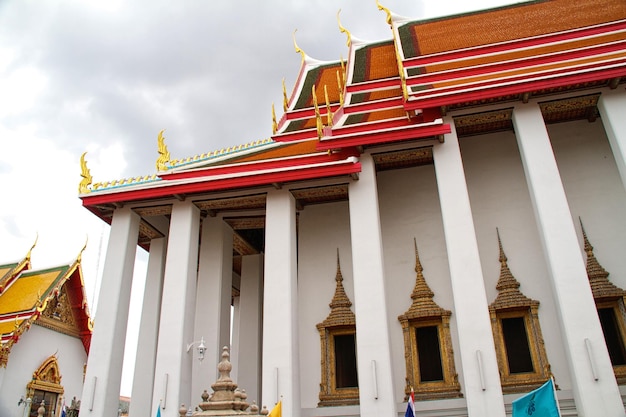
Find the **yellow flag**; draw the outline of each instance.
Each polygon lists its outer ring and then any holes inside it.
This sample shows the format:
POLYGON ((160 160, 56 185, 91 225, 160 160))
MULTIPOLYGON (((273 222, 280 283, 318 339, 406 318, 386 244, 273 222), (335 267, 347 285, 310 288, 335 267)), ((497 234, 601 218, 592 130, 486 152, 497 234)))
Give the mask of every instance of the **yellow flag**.
POLYGON ((270 413, 269 413, 268 417, 282 417, 282 401, 279 401, 274 407, 270 413))

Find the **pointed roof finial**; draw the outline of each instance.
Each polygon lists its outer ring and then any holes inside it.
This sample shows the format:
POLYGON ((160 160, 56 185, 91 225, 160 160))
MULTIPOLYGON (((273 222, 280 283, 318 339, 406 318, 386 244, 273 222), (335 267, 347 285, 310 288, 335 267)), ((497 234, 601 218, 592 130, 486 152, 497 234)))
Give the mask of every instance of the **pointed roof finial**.
POLYGON ((287 112, 288 108, 288 101, 286 88, 285 83, 285 79, 283 76, 282 83, 283 101, 283 108, 284 112, 287 112))
POLYGON ((332 126, 332 119, 333 117, 330 104, 328 94, 327 87, 328 86, 324 85, 324 89, 325 101, 327 112, 327 126, 332 126))
POLYGON ((159 156, 156 162, 157 171, 167 171, 167 165, 170 161, 170 154, 165 143, 165 139, 163 135, 165 128, 159 132, 157 140, 158 146, 158 150, 159 156))
POLYGON ((36 235, 36 238, 33 244, 27 253, 25 258, 26 258, 27 261, 30 261, 32 252, 33 248, 34 249, 38 242, 38 232, 36 235))
POLYGON ((314 84, 312 87, 312 98, 314 106, 316 121, 316 125, 318 137, 318 139, 321 139, 323 131, 322 132, 323 126, 323 124, 321 118, 321 113, 320 115, 317 99, 316 92, 316 88, 314 84))
POLYGON ((295 29, 292 36, 293 37, 293 41, 296 53, 300 53, 302 58, 302 62, 304 62, 306 57, 306 55, 304 51, 300 48, 299 47, 296 42, 296 38, 295 35, 297 31, 297 29, 295 29))
POLYGON ((340 16, 341 9, 339 9, 337 13, 337 20, 340 32, 343 33, 345 33, 347 37, 346 45, 349 47, 351 46, 351 35, 349 31, 344 27, 342 25, 340 21, 339 14, 340 16))
POLYGON ((341 77, 339 73, 339 70, 336 71, 337 84, 339 95, 339 100, 340 106, 343 106, 344 105, 343 86, 341 81, 341 77))
POLYGON ((82 259, 82 255, 86 248, 88 243, 88 235, 86 235, 86 239, 84 245, 80 251, 76 259, 76 263, 80 263, 82 259))
POLYGON ((272 133, 274 136, 277 132, 277 128, 278 128, 275 111, 274 103, 272 103, 272 133))
POLYGON ((496 229, 498 242, 499 248, 499 260, 501 263, 502 264, 506 264, 507 260, 507 258, 504 252, 501 240, 499 233, 499 229, 497 227, 496 229))
POLYGON ((87 193, 91 191, 89 187, 92 183, 92 177, 88 168, 87 163, 85 159, 86 151, 81 155, 80 159, 81 171, 81 175, 82 179, 79 184, 79 194, 83 194, 87 193))
POLYGON ((376 0, 376 4, 379 10, 384 11, 386 14, 386 21, 391 27, 392 25, 392 18, 390 10, 384 6, 380 4, 379 0, 376 0))

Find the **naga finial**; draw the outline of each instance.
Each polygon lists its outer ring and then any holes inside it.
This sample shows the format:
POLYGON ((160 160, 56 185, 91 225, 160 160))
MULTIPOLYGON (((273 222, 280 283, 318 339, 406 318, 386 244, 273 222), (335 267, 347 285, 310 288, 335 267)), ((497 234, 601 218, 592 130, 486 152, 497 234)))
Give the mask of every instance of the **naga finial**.
POLYGON ((342 25, 340 21, 339 14, 340 16, 341 9, 339 9, 337 13, 337 20, 340 32, 343 33, 345 33, 347 37, 346 45, 349 47, 351 46, 351 35, 349 31, 344 27, 342 25))
POLYGON ((272 133, 274 136, 277 132, 277 127, 278 129, 277 123, 274 103, 272 103, 272 133))
POLYGON ((296 53, 300 53, 302 57, 302 62, 304 62, 306 55, 304 51, 300 48, 299 47, 296 42, 296 38, 295 35, 297 31, 297 29, 295 29, 293 33, 293 41, 296 53))
POLYGON ((392 18, 390 10, 381 4, 380 4, 379 0, 376 0, 376 4, 379 10, 381 10, 385 12, 386 14, 386 21, 391 27, 392 25, 392 18))
POLYGON ((88 193, 91 191, 89 187, 92 183, 92 177, 86 163, 85 156, 87 152, 85 152, 80 156, 81 174, 82 180, 80 181, 79 188, 79 193, 82 194, 88 193))
POLYGON ((26 258, 28 260, 30 260, 32 252, 33 248, 34 249, 38 242, 38 232, 36 235, 36 238, 33 244, 27 253, 26 258))
POLYGON ((340 106, 344 106, 343 87, 338 69, 336 72, 337 84, 339 95, 339 100, 340 106))
POLYGON ((157 140, 158 144, 158 150, 159 156, 156 162, 157 171, 167 171, 167 165, 170 161, 170 154, 165 143, 165 139, 163 135, 164 129, 159 132, 157 140))
POLYGON ((82 255, 86 248, 88 243, 88 236, 87 234, 85 242, 76 259, 76 262, 79 263, 80 263, 82 259, 82 255))

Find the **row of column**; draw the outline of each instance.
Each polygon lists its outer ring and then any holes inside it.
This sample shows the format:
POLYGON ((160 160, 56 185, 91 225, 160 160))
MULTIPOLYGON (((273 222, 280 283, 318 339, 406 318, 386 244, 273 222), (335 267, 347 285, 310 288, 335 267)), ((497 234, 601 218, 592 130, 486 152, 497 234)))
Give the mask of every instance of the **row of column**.
MULTIPOLYGON (((132 417, 153 417, 160 406, 162 417, 176 417, 181 402, 188 402, 215 381, 220 346, 229 345, 232 231, 220 218, 204 218, 200 244, 200 212, 192 202, 178 202, 173 205, 168 237, 152 240, 130 413, 132 417), (193 366, 187 350, 203 335, 207 348, 204 364, 193 366)), ((579 414, 587 416, 623 415, 624 411, 587 280, 585 267, 550 141, 537 103, 515 105, 513 121, 538 227, 549 271, 568 362, 571 370, 573 391, 579 414), (592 341, 594 364, 599 373, 593 378, 585 342, 592 341)), ((267 193, 265 255, 245 259, 241 284, 242 296, 239 314, 258 318, 255 324, 235 328, 233 343, 239 353, 237 367, 248 370, 259 368, 259 349, 263 360, 260 379, 252 372, 240 372, 239 380, 262 392, 261 403, 270 407, 282 398, 285 416, 300 416, 300 390, 297 300, 296 208, 293 196, 285 189, 267 193), (262 297, 263 325, 258 320, 262 297), (258 277, 262 268, 265 281, 262 286, 258 277)), ((505 416, 504 405, 476 238, 458 140, 454 127, 442 143, 434 145, 433 152, 450 272, 468 412, 469 416, 505 416)), ((349 187, 350 215, 361 417, 393 415, 396 411, 388 328, 386 303, 383 252, 375 168, 371 155, 361 156, 362 173, 349 187)), ((99 306, 82 397, 81 416, 107 417, 117 410, 133 268, 140 218, 125 206, 114 213, 101 288, 99 306)), ((626 180, 626 96, 622 91, 603 94, 598 105, 624 184, 626 180)))

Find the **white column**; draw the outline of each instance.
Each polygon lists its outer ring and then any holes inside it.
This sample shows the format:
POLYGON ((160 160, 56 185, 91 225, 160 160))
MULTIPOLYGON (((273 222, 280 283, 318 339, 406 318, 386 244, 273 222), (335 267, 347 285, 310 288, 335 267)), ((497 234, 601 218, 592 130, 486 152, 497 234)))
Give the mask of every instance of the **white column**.
POLYGON ((94 320, 95 324, 89 354, 86 374, 82 396, 81 417, 89 416, 98 417, 115 415, 118 411, 123 358, 129 308, 131 287, 139 229, 140 217, 127 207, 123 207, 114 212, 108 244, 99 297, 100 302, 94 320))
POLYGON ((234 358, 236 365, 233 369, 239 387, 246 390, 249 403, 253 400, 260 404, 261 346, 261 309, 263 258, 261 254, 242 256, 240 294, 238 304, 238 319, 239 325, 234 329, 233 340, 234 358))
POLYGON ((349 183, 349 205, 354 287, 354 310, 356 318, 356 340, 360 411, 362 417, 388 416, 396 415, 394 381, 392 371, 386 301, 382 238, 380 222, 376 174, 373 158, 368 153, 360 156, 362 168, 358 181, 349 183))
POLYGON ((173 203, 170 224, 167 254, 166 258, 156 360, 154 386, 152 398, 151 415, 155 416, 160 402, 162 417, 178 417, 178 412, 181 402, 190 407, 191 395, 191 355, 186 352, 187 345, 193 341, 193 312, 198 254, 198 247, 200 216, 199 210, 191 201, 173 203))
POLYGON ((623 186, 626 188, 626 93, 622 86, 620 89, 602 93, 598 102, 598 107, 601 117, 622 181, 623 186))
POLYGON ((192 400, 200 399, 203 390, 211 391, 210 387, 217 379, 218 374, 217 365, 221 359, 222 347, 230 345, 230 312, 232 289, 232 266, 233 232, 229 225, 220 218, 216 217, 207 217, 202 221, 201 244, 197 288, 195 304, 195 319, 194 340, 199 341, 204 337, 206 348, 205 358, 201 363, 198 359, 197 344, 189 354, 193 357, 192 400))
POLYGON ((535 103, 516 105, 513 112, 513 122, 533 206, 538 229, 548 267, 556 305, 559 313, 561 332, 565 346, 565 352, 572 378, 572 385, 578 414, 586 417, 599 416, 624 416, 624 410, 601 328, 587 276, 585 264, 550 141, 539 106, 535 103), (598 380, 593 379, 592 363, 596 370, 598 380), (587 350, 586 343, 591 344, 591 353, 587 350))
POLYGON ((300 403, 297 314, 297 268, 295 199, 288 190, 275 190, 268 193, 266 207, 264 294, 263 307, 262 404, 267 406, 270 410, 281 397, 283 401, 283 412, 286 416, 299 417, 301 408, 300 403))
POLYGON ((448 117, 445 121, 451 125, 452 132, 444 136, 444 142, 434 145, 433 153, 446 245, 454 304, 453 318, 456 320, 461 360, 463 368, 463 385, 469 415, 482 417, 493 416, 505 416, 505 412, 495 349, 481 265, 468 192, 458 139, 453 120, 448 117))
POLYGON ((130 408, 129 409, 129 417, 151 417, 153 387, 160 313, 167 242, 166 238, 151 239, 144 294, 136 357, 130 408))

